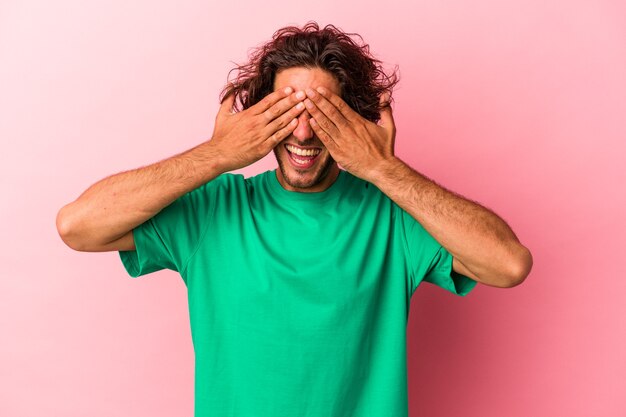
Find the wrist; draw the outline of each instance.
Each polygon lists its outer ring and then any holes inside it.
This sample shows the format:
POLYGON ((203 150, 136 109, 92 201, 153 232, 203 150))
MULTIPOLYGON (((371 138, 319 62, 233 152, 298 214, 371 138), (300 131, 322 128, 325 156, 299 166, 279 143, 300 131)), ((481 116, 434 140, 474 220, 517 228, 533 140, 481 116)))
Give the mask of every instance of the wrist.
POLYGON ((369 177, 368 181, 373 184, 380 188, 379 184, 392 176, 396 173, 406 164, 395 156, 391 156, 391 157, 380 160, 377 164, 370 169, 369 173, 369 177))
POLYGON ((234 165, 231 159, 227 153, 223 149, 219 147, 217 142, 213 142, 212 139, 205 143, 205 158, 211 170, 215 172, 217 175, 237 169, 234 165))
POLYGON ((218 148, 209 141, 206 141, 199 145, 176 157, 180 162, 184 162, 188 168, 189 175, 196 177, 203 183, 207 182, 227 171, 226 163, 218 148))

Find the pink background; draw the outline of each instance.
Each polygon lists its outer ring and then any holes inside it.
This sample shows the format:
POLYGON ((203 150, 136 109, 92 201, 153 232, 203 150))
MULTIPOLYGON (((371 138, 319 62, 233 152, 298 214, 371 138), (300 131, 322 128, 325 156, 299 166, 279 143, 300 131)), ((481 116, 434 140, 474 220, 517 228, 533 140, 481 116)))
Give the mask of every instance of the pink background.
MULTIPOLYGON (((0 415, 10 417, 191 416, 193 407, 193 357, 184 284, 177 274, 166 270, 134 280, 125 273, 117 253, 79 253, 67 248, 56 234, 55 213, 95 181, 114 173, 146 165, 190 148, 211 136, 220 90, 233 63, 243 61, 249 48, 267 40, 277 28, 313 19, 362 34, 374 53, 390 66, 399 65, 402 79, 396 93, 397 155, 443 185, 494 210, 507 221, 534 256, 534 269, 524 285, 506 290, 480 286, 464 299, 430 285, 421 286, 412 301, 408 330, 410 415, 435 417, 480 416, 626 416, 626 309, 621 301, 626 289, 621 266, 624 260, 626 68, 626 7, 619 1, 494 0, 399 3, 387 1, 237 2, 233 5, 196 1, 151 1, 5 0, 0 5, 0 181, 2 188, 0 216, 2 239, 0 294, 0 415)), ((272 155, 243 171, 250 176, 275 166, 272 155)))

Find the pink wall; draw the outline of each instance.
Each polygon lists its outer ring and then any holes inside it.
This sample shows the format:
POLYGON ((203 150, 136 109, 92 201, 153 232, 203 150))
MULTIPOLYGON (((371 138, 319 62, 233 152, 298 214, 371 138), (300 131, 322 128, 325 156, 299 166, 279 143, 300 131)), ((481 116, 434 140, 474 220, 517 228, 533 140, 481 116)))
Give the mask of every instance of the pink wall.
MULTIPOLYGON (((0 163, 2 248, 0 290, 0 415, 10 417, 192 416, 193 353, 189 329, 185 286, 177 275, 166 270, 134 281, 126 275, 116 253, 77 253, 64 246, 54 229, 56 212, 94 182, 113 173, 145 165, 190 148, 211 137, 218 93, 232 64, 283 25, 315 19, 361 33, 381 60, 400 67, 402 79, 396 94, 397 154, 425 175, 501 214, 534 255, 534 269, 524 285, 506 290, 480 286, 465 299, 426 284, 413 298, 409 327, 409 382, 411 415, 437 417, 626 416, 626 309, 620 299, 626 291, 626 279, 617 270, 624 261, 625 208, 626 8, 621 1, 510 1, 394 2, 267 2, 249 1, 217 6, 201 1, 172 2, 126 1, 105 2, 10 0, 0 4, 0 163)), ((275 167, 271 156, 244 171, 249 175, 275 167)))

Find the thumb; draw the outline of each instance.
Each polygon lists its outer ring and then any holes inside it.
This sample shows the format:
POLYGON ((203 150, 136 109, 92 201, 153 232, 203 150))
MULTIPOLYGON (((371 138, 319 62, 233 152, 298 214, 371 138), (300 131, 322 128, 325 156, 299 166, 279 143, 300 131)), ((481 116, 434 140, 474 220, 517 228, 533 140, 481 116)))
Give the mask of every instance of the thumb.
POLYGON ((391 95, 388 93, 381 94, 380 101, 381 108, 380 113, 380 118, 379 125, 386 127, 387 129, 395 127, 393 118, 392 111, 389 99, 391 95))
POLYGON ((219 113, 217 113, 221 116, 225 116, 230 115, 233 113, 233 108, 235 99, 235 95, 234 93, 230 93, 225 97, 224 98, 220 106, 219 113))

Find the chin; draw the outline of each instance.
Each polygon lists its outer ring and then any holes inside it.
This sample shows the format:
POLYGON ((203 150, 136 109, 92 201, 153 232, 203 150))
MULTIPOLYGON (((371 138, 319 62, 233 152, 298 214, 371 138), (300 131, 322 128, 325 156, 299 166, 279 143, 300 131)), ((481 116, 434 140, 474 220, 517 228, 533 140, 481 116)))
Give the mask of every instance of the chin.
POLYGON ((335 163, 334 159, 330 155, 326 150, 322 151, 323 155, 320 155, 314 166, 306 169, 299 169, 293 165, 289 159, 290 157, 285 149, 275 149, 274 153, 282 176, 287 184, 291 187, 298 189, 307 189, 312 188, 318 185, 327 177, 335 163))

